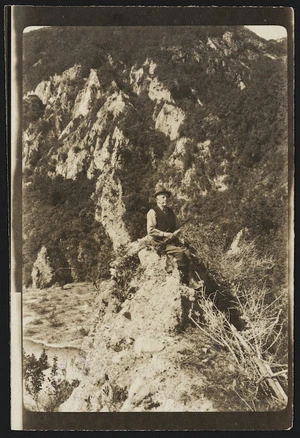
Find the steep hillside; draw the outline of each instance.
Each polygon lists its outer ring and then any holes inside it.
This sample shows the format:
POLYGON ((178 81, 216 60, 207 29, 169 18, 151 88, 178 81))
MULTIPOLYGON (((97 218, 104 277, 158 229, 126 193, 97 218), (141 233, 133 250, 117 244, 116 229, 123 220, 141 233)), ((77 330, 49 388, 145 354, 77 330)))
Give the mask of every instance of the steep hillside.
POLYGON ((151 197, 155 183, 159 180, 166 181, 177 195, 173 205, 180 216, 193 215, 193 233, 196 237, 200 232, 199 225, 213 227, 213 238, 227 249, 238 231, 246 227, 252 238, 258 238, 262 252, 275 252, 282 262, 285 258, 284 250, 277 251, 286 237, 282 228, 286 222, 287 200, 287 121, 286 71, 284 42, 276 44, 266 42, 242 27, 154 28, 66 28, 45 28, 24 35, 24 127, 23 150, 24 190, 24 284, 30 285, 33 264, 43 245, 60 252, 75 281, 84 281, 88 276, 107 275, 107 265, 112 250, 129 241, 145 235, 145 214, 153 201, 151 197))

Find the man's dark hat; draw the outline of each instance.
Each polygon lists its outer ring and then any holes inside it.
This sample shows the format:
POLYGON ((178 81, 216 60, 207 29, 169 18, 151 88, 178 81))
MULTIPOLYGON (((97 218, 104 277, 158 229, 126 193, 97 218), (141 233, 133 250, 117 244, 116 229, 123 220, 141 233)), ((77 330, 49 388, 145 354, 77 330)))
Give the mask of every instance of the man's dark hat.
POLYGON ((171 192, 162 184, 158 183, 155 188, 155 190, 154 197, 155 197, 160 194, 166 194, 170 197, 171 196, 171 192))

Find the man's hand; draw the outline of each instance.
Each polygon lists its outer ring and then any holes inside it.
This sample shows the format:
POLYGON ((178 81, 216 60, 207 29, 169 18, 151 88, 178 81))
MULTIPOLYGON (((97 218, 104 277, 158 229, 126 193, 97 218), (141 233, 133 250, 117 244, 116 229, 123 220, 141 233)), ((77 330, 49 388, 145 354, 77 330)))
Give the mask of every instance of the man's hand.
POLYGON ((182 231, 179 229, 177 230, 173 233, 173 237, 175 237, 182 231))
POLYGON ((168 238, 166 239, 171 239, 175 237, 179 234, 181 230, 179 229, 177 230, 173 233, 167 232, 164 233, 164 237, 168 238))

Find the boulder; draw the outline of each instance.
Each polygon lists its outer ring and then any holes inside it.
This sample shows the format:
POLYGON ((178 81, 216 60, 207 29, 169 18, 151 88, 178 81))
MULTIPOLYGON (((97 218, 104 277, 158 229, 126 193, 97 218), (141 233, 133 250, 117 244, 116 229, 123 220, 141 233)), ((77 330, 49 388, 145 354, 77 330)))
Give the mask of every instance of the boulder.
POLYGON ((49 287, 55 283, 55 271, 49 258, 46 247, 42 245, 42 247, 33 266, 32 275, 32 282, 33 288, 37 288, 37 289, 49 287))
POLYGON ((72 282, 71 270, 65 258, 61 252, 57 249, 52 249, 50 250, 43 246, 42 247, 38 254, 33 266, 32 273, 32 287, 36 289, 41 289, 45 288, 50 287, 57 283, 62 286, 65 284, 72 282))

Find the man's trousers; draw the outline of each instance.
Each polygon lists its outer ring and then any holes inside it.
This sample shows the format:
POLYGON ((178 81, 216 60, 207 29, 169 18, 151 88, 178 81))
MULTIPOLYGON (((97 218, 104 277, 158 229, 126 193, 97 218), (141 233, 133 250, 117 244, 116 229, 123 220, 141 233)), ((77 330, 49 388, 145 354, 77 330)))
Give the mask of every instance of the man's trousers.
MULTIPOLYGON (((177 264, 182 276, 183 283, 188 284, 189 280, 189 270, 191 262, 191 253, 189 249, 184 246, 178 246, 172 243, 163 244, 163 248, 161 251, 162 254, 166 254, 172 256, 176 259, 177 264)), ((154 242, 153 245, 155 249, 159 249, 160 243, 154 242)))

